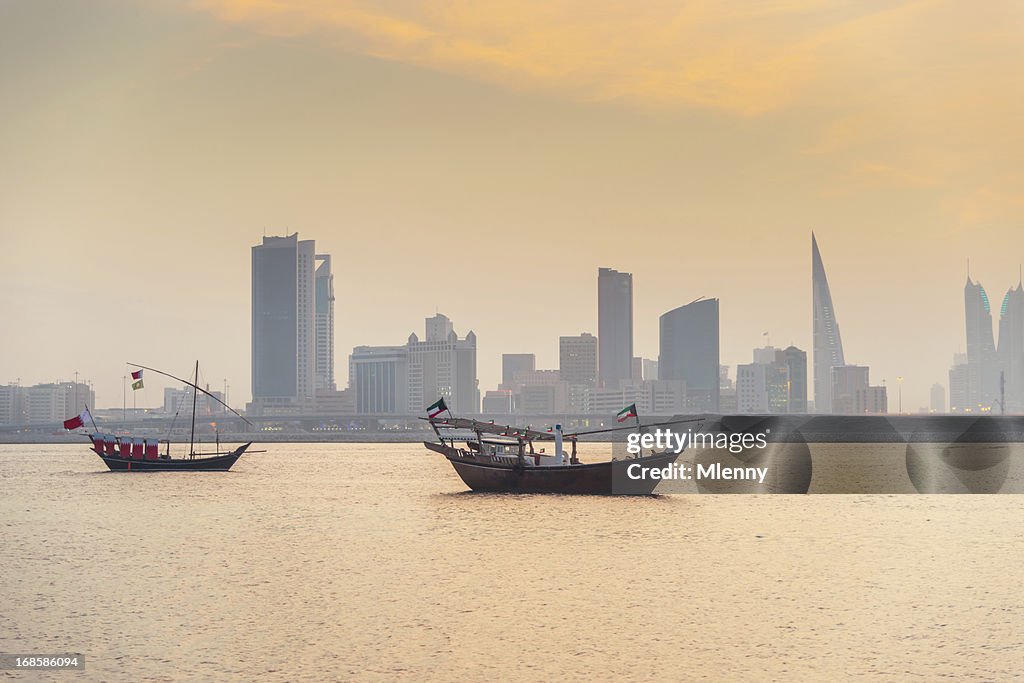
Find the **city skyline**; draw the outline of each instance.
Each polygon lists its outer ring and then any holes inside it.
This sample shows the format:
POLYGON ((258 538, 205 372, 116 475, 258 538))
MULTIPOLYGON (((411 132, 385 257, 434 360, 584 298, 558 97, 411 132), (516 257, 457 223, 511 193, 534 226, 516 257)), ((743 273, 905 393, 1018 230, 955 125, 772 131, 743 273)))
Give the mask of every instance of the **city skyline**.
MULTIPOLYGON (((945 381, 952 352, 964 352, 962 267, 970 256, 973 276, 997 293, 1014 284, 1024 249, 1020 117, 1024 105, 1018 79, 1020 7, 1008 2, 969 7, 949 2, 821 7, 796 3, 764 10, 654 7, 624 27, 617 10, 541 12, 534 4, 461 22, 428 4, 391 7, 365 24, 319 3, 281 2, 276 18, 250 2, 183 8, 160 2, 65 4, 42 0, 0 8, 0 84, 7 96, 0 168, 0 285, 4 290, 0 381, 45 382, 79 373, 94 379, 100 403, 118 406, 125 361, 143 361, 184 374, 198 356, 214 388, 228 377, 234 404, 249 395, 249 246, 268 234, 303 232, 332 256, 336 302, 336 382, 345 386, 345 355, 357 344, 395 344, 422 318, 441 311, 477 334, 481 388, 497 386, 502 352, 536 352, 538 367, 557 368, 558 336, 597 331, 593 269, 604 266, 635 274, 634 356, 657 358, 659 315, 703 295, 721 300, 722 363, 745 364, 766 329, 777 345, 811 349, 806 237, 813 229, 822 243, 851 361, 872 366, 872 382, 904 376, 904 406, 926 406, 932 383, 945 381), (401 42, 402 33, 372 32, 389 17, 406 27, 428 27, 429 40, 401 42), (480 50, 448 55, 433 49, 447 37, 480 50), (597 59, 609 30, 622 37, 613 59, 597 59), (541 63, 532 62, 534 29, 549 37, 541 63), (511 324, 511 309, 529 311, 530 324, 511 324), (472 245, 475 255, 453 257, 452 245, 472 245)), ((157 405, 159 385, 140 397, 157 405)))
MULTIPOLYGON (((141 396, 146 405, 152 403, 155 407, 159 407, 163 399, 161 392, 169 388, 174 388, 176 385, 172 382, 168 382, 164 383, 160 377, 155 377, 147 382, 146 386, 154 389, 149 393, 139 392, 139 394, 129 391, 129 404, 141 396)), ((484 391, 495 389, 502 384, 502 363, 505 356, 527 355, 535 358, 542 358, 549 357, 549 354, 542 351, 517 352, 499 351, 497 358, 498 371, 496 375, 498 379, 491 383, 487 382, 481 375, 479 379, 479 391, 481 396, 484 391)), ((972 329, 964 318, 973 309, 978 309, 981 305, 982 298, 987 299, 987 294, 978 294, 978 304, 972 306, 972 299, 968 296, 967 303, 967 314, 962 306, 961 311, 962 320, 961 324, 961 335, 964 336, 965 330, 972 329)), ((348 350, 343 349, 336 349, 332 365, 338 365, 343 368, 347 365, 345 361, 350 359, 351 349, 357 349, 366 347, 366 344, 357 344, 348 350)), ((559 359, 560 352, 558 340, 566 335, 557 335, 554 337, 555 351, 551 355, 554 359, 554 364, 550 365, 545 361, 535 359, 535 363, 538 369, 549 367, 557 370, 559 366, 559 359)), ((1019 306, 1015 297, 1019 296, 1020 288, 1020 283, 1016 286, 1010 287, 1006 299, 999 298, 1005 303, 1000 308, 1006 310, 1009 301, 1015 306, 1019 306)), ((735 362, 727 362, 723 360, 723 366, 730 369, 730 376, 734 381, 737 376, 737 369, 747 361, 742 358, 738 358, 735 362)), ((931 403, 931 393, 933 386, 930 384, 925 390, 928 396, 928 400, 920 405, 914 405, 911 409, 909 401, 904 408, 909 411, 915 411, 923 408, 927 408, 931 403)), ((817 251, 817 244, 812 233, 812 265, 811 270, 812 274, 816 273, 815 266, 820 264, 820 257, 817 251)), ((264 248, 268 241, 272 244, 276 241, 280 242, 288 240, 293 240, 297 239, 297 233, 293 233, 291 237, 273 236, 263 236, 264 248)), ((995 334, 995 327, 1001 322, 1001 318, 996 314, 985 312, 983 317, 991 324, 993 337, 995 334)), ((331 257, 328 255, 316 253, 315 256, 316 263, 321 263, 321 267, 327 266, 327 274, 330 274, 330 265, 331 257)), ((98 400, 97 408, 108 409, 115 409, 120 407, 121 403, 117 400, 113 400, 105 404, 103 400, 98 400)), ((965 292, 977 291, 984 292, 979 281, 972 281, 969 275, 967 290, 965 292)), ((118 393, 115 399, 122 398, 124 377, 117 378, 118 393)), ((205 382, 215 387, 220 386, 219 381, 211 378, 216 374, 214 371, 214 375, 209 375, 204 377, 205 382)), ((243 398, 237 393, 233 395, 232 402, 240 407, 244 404, 243 398)), ((322 324, 318 317, 314 328, 317 334, 325 335, 322 324)), ((44 384, 51 382, 61 382, 66 380, 61 378, 55 379, 45 379, 45 378, 33 383, 44 384)), ((752 348, 756 353, 759 348, 757 344, 762 342, 764 338, 760 338, 745 352, 749 355, 752 348)), ((480 367, 486 367, 488 364, 487 358, 477 359, 478 375, 480 367)), ((940 381, 946 389, 948 395, 949 387, 946 383, 946 376, 944 373, 937 376, 940 381)), ((611 269, 614 273, 629 276, 630 287, 632 287, 633 272, 617 272, 611 269)), ((304 240, 297 243, 299 245, 306 243, 310 251, 315 240, 304 240)), ((344 380, 336 383, 339 388, 344 387, 349 385, 347 375, 344 380)), ((658 317, 663 317, 668 314, 676 312, 676 308, 685 309, 688 305, 678 306, 658 317)), ((538 348, 550 343, 552 339, 547 339, 543 340, 539 339, 538 348)), ((993 360, 996 357, 994 344, 989 350, 993 360)), ((314 255, 312 250, 307 255, 311 264, 314 255)), ((594 322, 594 329, 597 328, 597 311, 595 311, 594 322)), ((311 268, 311 272, 318 272, 325 273, 325 270, 318 270, 318 268, 311 268)), ((653 360, 659 356, 655 346, 655 351, 653 354, 653 360)), ((957 348, 968 348, 970 344, 962 344, 957 348)), ((416 412, 415 407, 409 407, 411 414, 416 412)), ((322 364, 323 360, 317 356, 317 364, 322 364)), ((313 303, 311 299, 308 306, 312 311, 313 303)), ((605 271, 609 269, 602 266, 598 271, 605 271)), ((720 347, 725 347, 724 340, 720 341, 720 347)), ((254 254, 261 246, 253 247, 254 254)), ((597 298, 596 293, 600 288, 595 288, 595 301, 597 298)), ((326 287, 333 289, 333 282, 326 287)), ((91 386, 97 380, 89 380, 91 386)), ((819 411, 816 404, 814 413, 819 411)), ((801 343, 794 344, 802 348, 801 343)), ((334 300, 332 295, 331 300, 333 306, 334 300)), ((813 400, 813 396, 809 393, 809 397, 813 400)), ((809 338, 813 339, 813 335, 808 335, 809 338)), ((868 361, 867 366, 873 366, 868 361)), ((637 355, 636 358, 645 357, 637 355)), ((485 374, 490 377, 490 372, 485 374)), ((226 378, 229 384, 232 382, 226 378)), ((10 380, 1 383, 9 383, 10 380)), ((962 294, 962 296, 967 296, 967 294, 962 294)), ((1015 343, 1019 343, 1015 338, 1015 343)), ((810 342, 806 346, 811 346, 810 342)), ((109 382, 112 386, 114 382, 109 382)), ((584 332, 583 334, 592 334, 584 332)), ((972 400, 977 399, 974 396, 972 400)), ((962 352, 957 350, 956 353, 962 352)))

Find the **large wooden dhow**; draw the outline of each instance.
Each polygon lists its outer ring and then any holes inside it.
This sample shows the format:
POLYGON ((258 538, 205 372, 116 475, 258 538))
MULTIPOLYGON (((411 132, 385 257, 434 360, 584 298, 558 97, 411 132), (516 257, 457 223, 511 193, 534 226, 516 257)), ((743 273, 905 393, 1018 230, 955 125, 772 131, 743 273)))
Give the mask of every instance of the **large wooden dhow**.
POLYGON ((218 439, 214 452, 196 451, 196 403, 198 394, 202 393, 250 425, 249 421, 217 397, 199 385, 199 366, 197 360, 195 370, 195 383, 150 367, 132 364, 137 370, 132 373, 133 379, 141 380, 142 370, 152 371, 183 383, 192 389, 192 410, 189 452, 179 457, 170 457, 170 439, 162 441, 156 439, 135 437, 125 433, 114 434, 101 432, 87 409, 80 415, 65 421, 65 429, 83 428, 92 443, 92 450, 98 455, 111 471, 138 472, 171 471, 228 471, 253 443, 249 442, 236 447, 222 451, 218 439), (89 432, 87 423, 91 423, 94 431, 89 432), (161 442, 165 447, 164 453, 160 453, 161 442))
POLYGON ((590 434, 627 429, 622 427, 564 434, 560 425, 544 431, 450 416, 446 418, 433 415, 427 419, 435 431, 439 441, 423 441, 426 448, 445 457, 466 485, 474 491, 485 492, 582 494, 599 495, 652 495, 659 479, 648 476, 648 470, 665 468, 676 461, 682 452, 665 452, 593 463, 582 463, 578 457, 579 438, 590 434), (540 443, 553 444, 552 452, 547 452, 547 446, 541 447, 540 443))

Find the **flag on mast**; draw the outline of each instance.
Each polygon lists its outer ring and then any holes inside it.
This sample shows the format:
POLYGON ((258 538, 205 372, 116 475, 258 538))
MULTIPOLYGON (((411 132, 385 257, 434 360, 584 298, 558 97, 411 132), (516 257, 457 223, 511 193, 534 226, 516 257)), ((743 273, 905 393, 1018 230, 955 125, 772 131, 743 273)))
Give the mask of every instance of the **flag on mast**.
POLYGON ((73 430, 84 426, 86 420, 92 419, 87 408, 78 415, 68 419, 63 422, 64 429, 69 430, 73 430))
POLYGON ((134 381, 131 386, 132 386, 133 391, 138 390, 144 388, 144 385, 143 380, 139 379, 138 381, 134 381))
POLYGON ((142 380, 143 376, 143 370, 139 370, 131 372, 131 374, 133 381, 142 380))
POLYGON ((443 397, 429 406, 426 410, 428 417, 433 418, 445 411, 449 411, 450 412, 445 402, 443 397))
POLYGON ((636 418, 638 415, 636 405, 634 402, 619 412, 616 417, 617 422, 621 423, 630 418, 636 418))

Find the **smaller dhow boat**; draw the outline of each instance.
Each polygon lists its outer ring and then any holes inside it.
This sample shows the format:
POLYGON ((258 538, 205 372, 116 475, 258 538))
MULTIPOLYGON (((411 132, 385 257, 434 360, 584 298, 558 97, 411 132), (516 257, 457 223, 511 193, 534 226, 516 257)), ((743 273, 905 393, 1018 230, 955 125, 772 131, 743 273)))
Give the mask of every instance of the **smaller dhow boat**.
POLYGON ((170 457, 170 440, 140 438, 125 434, 114 434, 101 432, 92 417, 87 406, 81 414, 64 422, 64 428, 70 430, 82 428, 92 443, 92 449, 112 471, 142 472, 147 471, 228 471, 253 443, 246 443, 230 450, 221 451, 218 438, 215 452, 197 452, 195 438, 196 400, 198 393, 202 393, 240 418, 247 424, 251 424, 245 417, 235 411, 223 401, 198 385, 199 369, 197 360, 196 367, 196 381, 192 382, 153 368, 133 364, 129 365, 139 369, 132 372, 133 388, 141 386, 143 370, 149 370, 181 382, 192 389, 192 419, 188 454, 181 457, 170 457), (160 444, 166 445, 164 453, 160 453, 160 444), (89 432, 87 423, 91 423, 93 431, 89 432))
POLYGON ((660 479, 649 475, 651 470, 671 466, 683 451, 662 452, 592 463, 583 463, 578 459, 577 448, 580 437, 599 433, 641 428, 634 404, 619 413, 619 422, 636 417, 637 426, 617 427, 565 433, 559 424, 545 431, 454 417, 441 399, 427 409, 429 421, 439 441, 424 441, 425 448, 442 455, 448 460, 466 485, 474 491, 490 492, 584 494, 599 495, 652 495, 660 479), (537 447, 538 442, 553 442, 553 453, 537 447), (570 450, 562 450, 567 442, 570 450), (439 417, 446 411, 449 417, 439 417))

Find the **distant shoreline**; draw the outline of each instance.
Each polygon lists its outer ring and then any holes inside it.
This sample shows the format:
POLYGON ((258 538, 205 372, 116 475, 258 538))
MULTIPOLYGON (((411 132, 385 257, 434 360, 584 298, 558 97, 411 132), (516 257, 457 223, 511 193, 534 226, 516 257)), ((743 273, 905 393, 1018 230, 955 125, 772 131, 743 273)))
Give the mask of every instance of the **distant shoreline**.
MULTIPOLYGON (((1004 416, 982 415, 876 415, 854 416, 812 415, 704 415, 701 431, 733 433, 771 431, 770 441, 778 443, 974 443, 1024 443, 1024 415, 1004 416)), ((436 438, 432 431, 425 430, 408 431, 255 432, 241 433, 221 433, 221 443, 236 443, 250 441, 257 443, 418 443, 436 438)), ((83 435, 34 432, 0 432, 0 444, 89 444, 83 435)), ((624 440, 629 430, 616 433, 605 433, 580 441, 607 442, 624 440)), ((175 434, 172 443, 187 443, 188 439, 175 434)), ((201 443, 213 443, 214 439, 203 433, 201 443)), ((694 419, 695 415, 677 416, 680 421, 694 419)), ((661 425, 676 418, 657 418, 661 425)))

